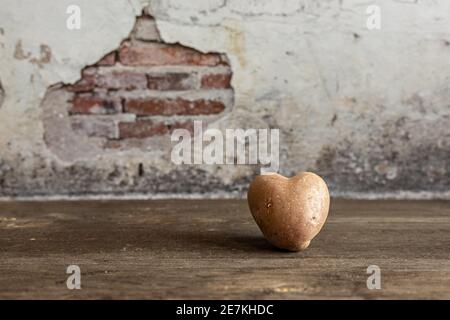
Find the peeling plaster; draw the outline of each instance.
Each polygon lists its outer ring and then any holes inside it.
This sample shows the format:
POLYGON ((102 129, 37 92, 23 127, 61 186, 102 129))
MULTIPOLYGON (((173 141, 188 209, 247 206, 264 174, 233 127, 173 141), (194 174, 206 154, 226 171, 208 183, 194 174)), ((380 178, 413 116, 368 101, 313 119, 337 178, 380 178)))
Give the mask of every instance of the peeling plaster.
MULTIPOLYGON (((232 86, 235 90, 235 106, 232 112, 211 125, 222 128, 244 127, 251 128, 271 127, 281 129, 281 173, 290 175, 303 170, 317 171, 326 178, 334 195, 358 197, 428 197, 449 198, 450 182, 449 154, 450 98, 448 84, 450 65, 448 42, 450 38, 450 3, 444 0, 416 2, 378 1, 384 13, 382 30, 372 32, 365 28, 367 2, 362 0, 282 0, 198 0, 188 3, 184 0, 152 0, 147 10, 155 17, 162 39, 169 43, 180 43, 204 52, 219 52, 228 55, 233 72, 232 86)), ((0 195, 11 196, 55 195, 145 195, 149 197, 181 193, 219 195, 243 196, 248 182, 256 172, 255 168, 236 166, 181 168, 171 165, 168 156, 170 141, 162 140, 144 152, 139 150, 102 155, 95 146, 82 149, 83 141, 74 136, 82 154, 92 154, 94 160, 64 160, 46 147, 44 122, 47 115, 43 103, 53 91, 47 89, 56 84, 73 83, 80 78, 80 71, 117 47, 129 34, 137 17, 148 1, 79 0, 83 16, 82 31, 65 30, 65 9, 72 1, 40 1, 39 6, 30 6, 25 1, 3 0, 0 15, 0 76, 6 96, 0 109, 0 195), (136 174, 145 162, 145 177, 136 174)))
MULTIPOLYGON (((161 171, 176 170, 176 166, 170 165, 170 137, 157 135, 144 139, 132 139, 125 141, 115 141, 119 135, 118 128, 113 128, 110 139, 95 137, 88 137, 83 130, 73 130, 72 126, 76 116, 69 116, 68 110, 75 95, 68 90, 66 85, 60 83, 49 88, 46 93, 40 107, 43 111, 44 141, 51 152, 64 162, 71 162, 80 161, 87 162, 114 161, 121 157, 125 162, 132 157, 139 157, 137 161, 146 162, 159 161, 156 165, 161 171), (112 148, 104 147, 111 143, 117 147, 112 148)), ((204 126, 217 126, 222 118, 226 117, 232 111, 233 103, 233 88, 220 90, 203 90, 199 89, 183 91, 183 98, 194 100, 202 99, 219 100, 224 103, 225 110, 217 114, 199 115, 194 119, 203 121, 204 126)), ((161 40, 159 34, 153 23, 148 24, 149 30, 139 30, 146 25, 141 22, 154 21, 147 15, 141 15, 137 18, 135 27, 129 36, 122 40, 116 51, 107 54, 118 55, 121 47, 136 41, 135 45, 161 40), (143 38, 151 37, 140 42, 139 36, 144 32, 152 32, 143 38)), ((229 65, 220 65, 213 68, 206 66, 156 66, 149 68, 145 66, 131 67, 134 71, 156 73, 175 72, 188 73, 193 72, 200 79, 203 75, 216 72, 230 73, 229 65)), ((178 91, 165 90, 154 92, 149 91, 144 93, 140 90, 133 91, 109 92, 108 96, 120 99, 129 98, 140 98, 147 96, 162 97, 176 99, 180 96, 178 91)), ((99 116, 98 120, 121 122, 132 122, 136 121, 136 115, 131 113, 120 113, 112 120, 111 115, 106 119, 99 116)), ((93 67, 98 75, 111 75, 111 66, 86 66, 81 73, 92 72, 93 67)), ((189 121, 182 115, 172 115, 169 120, 173 123, 189 121)), ((112 72, 126 72, 131 66, 124 66, 117 62, 112 72)), ((221 59, 228 61, 227 57, 221 54, 221 59)), ((154 120, 168 120, 157 116, 154 120)), ((201 80, 190 79, 194 82, 201 80)), ((93 119, 91 114, 89 118, 93 119)))

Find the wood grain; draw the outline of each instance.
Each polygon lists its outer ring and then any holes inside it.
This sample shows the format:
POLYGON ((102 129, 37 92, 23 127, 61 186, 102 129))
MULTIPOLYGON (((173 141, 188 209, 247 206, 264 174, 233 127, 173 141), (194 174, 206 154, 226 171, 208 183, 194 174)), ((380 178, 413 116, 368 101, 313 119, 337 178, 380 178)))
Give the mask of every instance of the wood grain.
POLYGON ((48 298, 61 299, 85 298, 118 299, 142 298, 149 299, 300 299, 331 298, 344 299, 401 298, 450 299, 450 201, 364 201, 332 200, 329 219, 321 233, 313 240, 309 249, 298 253, 283 252, 272 248, 262 237, 248 210, 246 202, 237 200, 207 200, 201 201, 171 200, 167 201, 126 201, 0 202, 0 298, 19 299, 27 298, 38 299, 48 298), (66 267, 73 264, 80 265, 82 290, 68 290, 66 286, 66 267), (377 265, 381 268, 382 290, 369 290, 366 285, 368 265, 377 265))

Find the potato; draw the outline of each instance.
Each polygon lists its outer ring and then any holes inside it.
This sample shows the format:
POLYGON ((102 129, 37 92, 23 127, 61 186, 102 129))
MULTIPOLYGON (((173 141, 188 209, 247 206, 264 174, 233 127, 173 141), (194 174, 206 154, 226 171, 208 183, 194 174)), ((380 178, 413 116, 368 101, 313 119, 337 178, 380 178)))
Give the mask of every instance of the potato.
POLYGON ((308 172, 303 172, 289 179, 276 173, 257 176, 250 185, 248 192, 248 201, 251 213, 266 239, 273 245, 279 248, 294 251, 304 250, 309 246, 310 242, 319 232, 327 219, 330 201, 328 189, 324 180, 316 174, 308 172))

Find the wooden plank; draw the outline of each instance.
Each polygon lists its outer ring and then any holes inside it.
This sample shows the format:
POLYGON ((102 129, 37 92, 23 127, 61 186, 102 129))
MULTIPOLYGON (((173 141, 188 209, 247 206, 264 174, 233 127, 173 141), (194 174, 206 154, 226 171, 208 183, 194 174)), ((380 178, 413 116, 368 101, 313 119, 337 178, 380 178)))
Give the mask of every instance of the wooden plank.
POLYGON ((206 200, 202 201, 172 200, 168 201, 86 201, 50 202, 0 202, 0 298, 42 298, 65 299, 77 298, 216 299, 285 299, 342 298, 359 299, 382 298, 450 298, 450 201, 369 201, 333 200, 328 223, 307 250, 296 254, 275 250, 263 239, 249 212, 245 200, 206 200), (66 267, 73 264, 81 267, 81 290, 68 290, 66 286, 66 267), (369 290, 366 285, 368 265, 378 265, 381 269, 381 290, 369 290))

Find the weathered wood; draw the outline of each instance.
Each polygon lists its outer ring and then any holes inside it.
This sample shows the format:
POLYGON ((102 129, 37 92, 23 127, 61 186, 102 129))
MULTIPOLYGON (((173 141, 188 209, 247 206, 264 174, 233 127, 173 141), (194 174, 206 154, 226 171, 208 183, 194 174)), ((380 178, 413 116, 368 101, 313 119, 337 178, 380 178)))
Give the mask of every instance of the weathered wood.
POLYGON ((450 203, 443 201, 363 201, 333 200, 328 222, 307 251, 291 253, 273 249, 262 237, 249 212, 245 201, 230 200, 193 201, 175 200, 171 201, 12 202, 0 202, 0 298, 149 298, 154 299, 183 298, 258 298, 293 299, 316 298, 450 298, 450 203), (68 290, 66 286, 66 267, 73 264, 80 265, 82 290, 68 290), (382 290, 369 290, 366 285, 368 265, 377 265, 381 268, 382 290))

